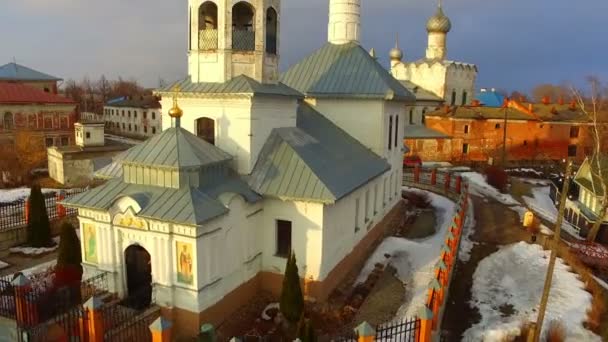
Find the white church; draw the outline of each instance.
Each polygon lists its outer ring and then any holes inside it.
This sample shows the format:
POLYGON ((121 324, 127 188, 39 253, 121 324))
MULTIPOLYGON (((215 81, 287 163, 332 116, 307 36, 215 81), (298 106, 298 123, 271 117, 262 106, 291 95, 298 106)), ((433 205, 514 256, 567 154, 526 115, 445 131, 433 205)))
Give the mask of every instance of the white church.
MULTIPOLYGON (((163 132, 124 153, 98 175, 109 180, 103 185, 65 200, 67 205, 78 209, 84 266, 87 272, 109 272, 112 290, 122 296, 136 296, 148 304, 153 286, 157 303, 173 321, 179 333, 195 335, 203 322, 218 324, 263 289, 279 295, 286 258, 294 250, 307 297, 323 301, 353 267, 363 261, 370 244, 383 236, 387 221, 398 215, 402 174, 403 136, 407 108, 415 105, 416 97, 360 45, 361 0, 331 0, 327 43, 282 74, 278 72, 280 44, 281 0, 188 0, 189 29, 188 77, 158 91, 172 120, 163 120, 163 132)), ((424 77, 424 67, 393 61, 393 73, 420 82, 424 77)))

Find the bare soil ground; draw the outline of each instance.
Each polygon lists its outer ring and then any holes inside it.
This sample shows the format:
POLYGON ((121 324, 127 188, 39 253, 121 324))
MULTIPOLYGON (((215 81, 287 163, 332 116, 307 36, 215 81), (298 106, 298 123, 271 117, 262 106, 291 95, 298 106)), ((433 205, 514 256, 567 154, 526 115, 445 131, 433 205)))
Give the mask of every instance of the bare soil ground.
POLYGON ((493 199, 484 199, 472 196, 476 221, 475 232, 471 239, 477 243, 471 252, 470 260, 466 263, 457 262, 442 325, 442 334, 447 341, 459 341, 466 330, 474 324, 478 322, 481 318, 477 309, 470 307, 469 302, 472 296, 471 291, 474 273, 480 261, 498 250, 500 246, 506 245, 525 240, 530 241, 531 236, 521 228, 519 215, 493 199))

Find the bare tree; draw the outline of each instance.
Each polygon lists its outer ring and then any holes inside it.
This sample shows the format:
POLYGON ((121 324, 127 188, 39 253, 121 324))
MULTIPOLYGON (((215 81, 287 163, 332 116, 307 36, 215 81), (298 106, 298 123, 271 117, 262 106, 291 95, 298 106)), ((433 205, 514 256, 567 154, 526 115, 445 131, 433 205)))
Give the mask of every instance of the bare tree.
POLYGON ((572 94, 581 111, 588 119, 591 123, 591 134, 593 139, 592 154, 589 159, 591 176, 596 180, 594 183, 599 183, 602 193, 599 199, 599 204, 600 208, 597 217, 588 234, 588 241, 594 242, 597 236, 603 220, 608 213, 608 163, 603 161, 607 160, 602 147, 606 136, 606 116, 603 112, 606 100, 605 96, 606 90, 602 87, 602 83, 595 77, 589 77, 590 93, 586 98, 581 91, 572 87, 572 94))
POLYGON ((532 93, 532 97, 535 102, 542 102, 546 97, 551 101, 556 102, 561 99, 565 102, 568 102, 571 96, 571 92, 568 86, 562 85, 545 84, 541 84, 533 88, 532 93))
POLYGON ((104 105, 109 99, 109 98, 111 91, 111 86, 110 82, 106 79, 105 75, 102 75, 98 81, 97 80, 96 89, 97 93, 99 94, 102 102, 104 105))

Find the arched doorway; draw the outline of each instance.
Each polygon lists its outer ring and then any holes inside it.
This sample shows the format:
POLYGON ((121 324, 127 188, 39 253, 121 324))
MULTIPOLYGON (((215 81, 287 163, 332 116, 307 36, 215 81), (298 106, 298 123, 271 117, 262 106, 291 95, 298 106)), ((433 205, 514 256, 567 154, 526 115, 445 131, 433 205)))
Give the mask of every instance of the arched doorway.
POLYGON ((208 118, 200 118, 196 120, 197 136, 202 139, 215 146, 215 120, 208 118))
POLYGON ((124 304, 135 309, 143 309, 147 307, 151 304, 152 291, 151 258, 146 249, 138 245, 131 245, 124 251, 127 286, 127 291, 128 297, 124 304))

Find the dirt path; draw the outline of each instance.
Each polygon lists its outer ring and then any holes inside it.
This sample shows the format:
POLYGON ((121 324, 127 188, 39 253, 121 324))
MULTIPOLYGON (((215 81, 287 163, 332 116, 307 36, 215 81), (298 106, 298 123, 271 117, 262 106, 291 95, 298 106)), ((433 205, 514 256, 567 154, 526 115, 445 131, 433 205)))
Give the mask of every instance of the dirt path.
POLYGON ((471 253, 470 259, 467 263, 457 262, 442 325, 442 334, 446 341, 459 341, 464 332, 481 318, 476 308, 471 308, 469 304, 474 273, 480 261, 497 250, 501 246, 510 244, 525 240, 530 240, 530 235, 520 228, 521 224, 518 214, 504 205, 490 198, 486 199, 472 196, 476 221, 475 232, 470 240, 477 242, 471 253))

